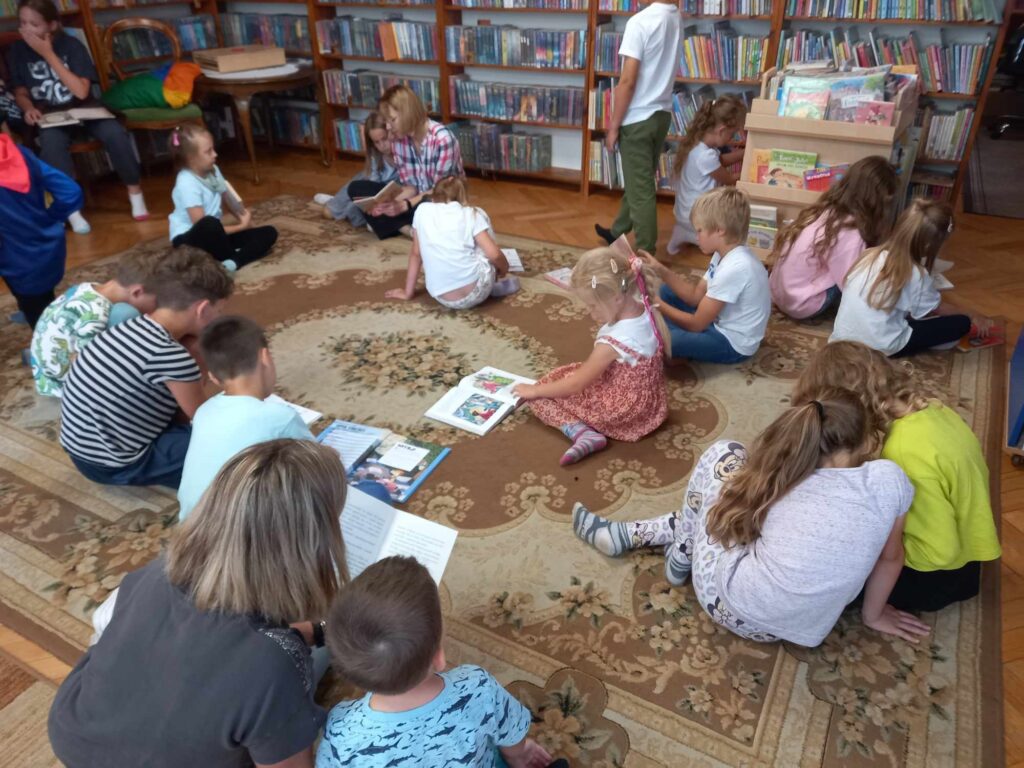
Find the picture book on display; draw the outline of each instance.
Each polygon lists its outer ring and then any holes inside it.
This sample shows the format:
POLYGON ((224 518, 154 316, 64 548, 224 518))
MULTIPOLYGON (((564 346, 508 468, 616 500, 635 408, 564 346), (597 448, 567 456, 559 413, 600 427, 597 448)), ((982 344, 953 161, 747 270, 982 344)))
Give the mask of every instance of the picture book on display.
POLYGON ((778 232, 778 210, 775 206, 755 204, 750 204, 751 214, 747 240, 748 247, 770 250, 774 247, 775 238, 778 232))
POLYGON ((388 430, 350 422, 335 420, 316 439, 339 454, 350 482, 370 480, 383 486, 395 502, 402 503, 409 499, 419 486, 449 452, 449 448, 399 435, 388 430))
POLYGON ((521 399, 512 394, 512 390, 517 383, 532 384, 536 381, 488 366, 462 379, 458 386, 451 390, 426 412, 427 417, 481 436, 487 433, 520 403, 521 399))
POLYGON ((859 102, 855 110, 854 122, 864 124, 882 126, 892 125, 895 113, 895 104, 891 102, 877 101, 872 100, 859 102))
POLYGON ((457 537, 457 531, 439 524, 397 509, 354 488, 349 488, 340 519, 349 574, 353 579, 373 563, 390 556, 411 556, 426 568, 436 583, 440 583, 457 537))
POLYGON ((804 173, 815 168, 817 153, 789 150, 771 149, 769 167, 765 183, 772 186, 801 189, 804 185, 804 173))
POLYGON ((824 78, 812 77, 787 77, 783 83, 780 104, 780 116, 808 119, 824 119, 828 111, 830 94, 830 81, 824 78))

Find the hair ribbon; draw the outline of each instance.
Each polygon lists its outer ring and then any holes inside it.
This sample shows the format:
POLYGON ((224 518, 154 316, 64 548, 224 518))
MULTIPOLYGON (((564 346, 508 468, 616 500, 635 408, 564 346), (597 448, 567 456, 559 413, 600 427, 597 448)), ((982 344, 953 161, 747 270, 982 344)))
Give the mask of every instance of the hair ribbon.
POLYGON ((642 260, 633 253, 629 258, 629 265, 634 273, 636 282, 640 292, 642 302, 648 314, 651 325, 660 347, 665 349, 665 343, 654 317, 654 312, 651 305, 648 291, 642 270, 643 266, 642 260))
POLYGON ((180 146, 180 127, 175 127, 172 131, 171 142, 174 147, 180 146))

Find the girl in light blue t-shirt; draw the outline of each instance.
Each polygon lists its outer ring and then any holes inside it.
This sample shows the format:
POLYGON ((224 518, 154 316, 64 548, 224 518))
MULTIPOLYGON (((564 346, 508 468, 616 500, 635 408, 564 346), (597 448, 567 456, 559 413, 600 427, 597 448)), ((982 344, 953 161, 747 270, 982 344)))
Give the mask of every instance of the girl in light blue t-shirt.
POLYGON ((204 127, 188 124, 172 131, 170 139, 171 154, 180 167, 172 194, 174 209, 169 216, 169 236, 173 246, 188 245, 208 252, 229 269, 236 269, 259 259, 268 253, 279 235, 273 226, 253 227, 250 214, 215 164, 217 159, 212 136, 204 127), (225 225, 222 221, 222 206, 226 202, 237 223, 225 225))

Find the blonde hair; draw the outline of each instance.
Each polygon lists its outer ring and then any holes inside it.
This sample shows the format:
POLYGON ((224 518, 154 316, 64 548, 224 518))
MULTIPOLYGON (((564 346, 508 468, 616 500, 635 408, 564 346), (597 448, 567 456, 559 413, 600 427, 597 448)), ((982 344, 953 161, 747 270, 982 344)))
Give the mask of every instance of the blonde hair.
POLYGON ((169 152, 175 165, 180 168, 186 167, 189 160, 198 150, 198 141, 201 136, 206 135, 213 139, 211 132, 204 126, 192 123, 187 124, 173 128, 168 139, 169 152))
POLYGON ((867 250, 849 271, 851 275, 860 270, 869 270, 886 253, 885 263, 880 268, 865 297, 866 303, 874 309, 888 312, 893 310, 903 289, 912 278, 914 270, 925 271, 924 265, 936 255, 953 227, 952 208, 948 202, 921 198, 916 198, 899 218, 890 236, 879 246, 867 250))
POLYGON ((885 434, 894 418, 928 407, 928 398, 918 390, 905 368, 882 353, 860 342, 848 341, 836 341, 828 344, 814 355, 796 383, 791 398, 793 405, 803 404, 817 398, 821 391, 843 387, 856 394, 870 416, 872 429, 881 434, 885 434))
POLYGON ((395 132, 401 136, 414 135, 429 118, 428 113, 422 102, 415 92, 403 83, 388 88, 380 98, 379 104, 386 104, 397 112, 398 118, 395 132))
POLYGON ((570 281, 571 289, 582 299, 597 304, 605 304, 617 296, 625 294, 649 307, 661 338, 664 355, 670 356, 669 334, 667 326, 661 314, 652 304, 657 295, 658 278, 654 270, 638 259, 634 268, 629 259, 614 248, 605 246, 583 252, 573 269, 570 281), (643 278, 647 301, 645 303, 639 277, 643 278))
POLYGON ((431 201, 437 203, 457 202, 464 206, 468 206, 469 204, 467 188, 465 180, 457 176, 449 176, 441 179, 436 183, 430 197, 431 201))
POLYGON ((691 211, 691 221, 694 227, 714 231, 723 230, 732 243, 745 243, 748 234, 751 214, 749 201, 745 193, 731 186, 716 188, 700 196, 695 202, 691 211))
POLYGON ((815 470, 824 459, 840 451, 850 451, 859 464, 872 454, 875 446, 867 415, 857 395, 844 389, 822 391, 816 400, 787 409, 758 436, 750 448, 748 461, 723 484, 719 499, 708 512, 706 533, 726 547, 749 545, 758 539, 771 507, 815 470))
POLYGON ((273 622, 288 622, 324 616, 335 594, 349 579, 339 519, 346 497, 345 475, 337 452, 310 440, 280 439, 254 445, 236 455, 221 469, 188 518, 173 534, 167 551, 166 570, 170 582, 187 592, 198 610, 235 614, 258 614, 273 622))
POLYGON ((364 170, 368 177, 375 172, 375 166, 383 172, 384 166, 384 156, 376 147, 370 135, 371 130, 383 130, 387 133, 387 123, 383 115, 377 111, 371 111, 367 116, 363 125, 363 136, 366 154, 364 170))
POLYGON ((691 120, 683 138, 677 145, 673 170, 675 177, 681 174, 690 153, 703 138, 705 134, 721 125, 737 130, 742 127, 747 112, 746 107, 737 96, 729 94, 703 103, 691 120))

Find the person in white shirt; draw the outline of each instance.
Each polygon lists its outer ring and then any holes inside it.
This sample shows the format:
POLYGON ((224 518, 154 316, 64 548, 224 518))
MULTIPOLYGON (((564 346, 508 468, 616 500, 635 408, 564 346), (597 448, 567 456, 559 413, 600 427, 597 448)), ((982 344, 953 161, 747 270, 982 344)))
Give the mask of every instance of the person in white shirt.
POLYGON ((507 259, 497 245, 489 218, 485 212, 469 204, 464 179, 452 176, 439 180, 433 190, 430 201, 418 205, 412 222, 413 236, 405 287, 386 291, 385 296, 391 299, 410 300, 415 296, 418 277, 422 266, 428 293, 443 306, 457 310, 473 308, 491 296, 498 297, 512 294, 520 288, 518 278, 505 276, 509 268, 507 259))
MULTIPOLYGON (((932 262, 953 228, 952 208, 947 202, 918 198, 911 203, 901 216, 889 238, 877 247, 866 250, 849 271, 830 341, 858 341, 889 356, 902 356, 952 344, 972 331, 972 318, 959 312, 958 308, 942 299, 925 265, 932 262)), ((991 326, 991 320, 975 317, 973 323, 977 336, 986 336, 991 326)))
POLYGON ((660 291, 661 307, 670 335, 672 357, 715 363, 734 363, 747 359, 756 352, 764 336, 771 308, 768 275, 763 265, 745 245, 750 219, 750 205, 744 193, 732 187, 722 187, 702 195, 693 207, 692 218, 700 248, 705 254, 713 254, 708 269, 701 280, 695 284, 676 274, 649 254, 642 254, 664 283, 660 291))
POLYGON ((656 185, 655 172, 671 122, 672 94, 680 47, 680 15, 677 3, 672 0, 656 0, 627 20, 619 53, 622 63, 619 81, 613 93, 613 110, 606 126, 605 145, 611 153, 618 143, 624 179, 624 192, 619 212, 610 230, 595 224, 595 231, 610 244, 621 235, 633 231, 637 248, 655 253, 657 238, 656 185))

